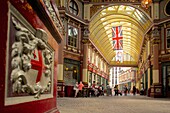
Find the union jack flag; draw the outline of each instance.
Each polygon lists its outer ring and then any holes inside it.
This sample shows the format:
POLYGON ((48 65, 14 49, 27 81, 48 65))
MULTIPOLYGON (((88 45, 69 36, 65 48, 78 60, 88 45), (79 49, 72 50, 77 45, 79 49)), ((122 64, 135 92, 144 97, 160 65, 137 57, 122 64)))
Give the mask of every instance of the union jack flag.
POLYGON ((122 30, 122 26, 115 26, 117 27, 112 27, 112 34, 113 48, 115 50, 122 50, 123 48, 123 37, 122 30))

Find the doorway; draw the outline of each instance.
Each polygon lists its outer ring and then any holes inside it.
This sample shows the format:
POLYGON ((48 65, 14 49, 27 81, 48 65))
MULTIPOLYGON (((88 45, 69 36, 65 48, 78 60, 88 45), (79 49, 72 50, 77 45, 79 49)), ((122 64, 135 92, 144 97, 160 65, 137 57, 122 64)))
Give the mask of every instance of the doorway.
POLYGON ((166 65, 168 66, 164 66, 162 67, 163 73, 162 72, 163 77, 162 75, 162 79, 163 87, 162 85, 163 89, 163 96, 166 97, 170 97, 170 65, 166 65))

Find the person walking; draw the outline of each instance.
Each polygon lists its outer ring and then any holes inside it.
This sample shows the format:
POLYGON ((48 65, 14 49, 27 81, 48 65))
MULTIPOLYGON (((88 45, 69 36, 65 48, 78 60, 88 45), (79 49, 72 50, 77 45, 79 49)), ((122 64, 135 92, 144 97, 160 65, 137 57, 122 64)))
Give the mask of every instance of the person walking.
POLYGON ((136 95, 136 88, 137 87, 133 86, 133 95, 136 95))
POLYGON ((124 95, 127 96, 127 92, 128 90, 126 84, 124 87, 124 95))
POLYGON ((77 93, 79 92, 78 86, 78 82, 76 82, 73 88, 74 91, 75 89, 75 93, 74 97, 77 97, 77 93))
POLYGON ((118 85, 115 85, 114 89, 115 95, 113 96, 118 96, 118 85))
POLYGON ((81 80, 78 86, 79 92, 82 97, 83 95, 83 91, 82 93, 84 85, 81 80))

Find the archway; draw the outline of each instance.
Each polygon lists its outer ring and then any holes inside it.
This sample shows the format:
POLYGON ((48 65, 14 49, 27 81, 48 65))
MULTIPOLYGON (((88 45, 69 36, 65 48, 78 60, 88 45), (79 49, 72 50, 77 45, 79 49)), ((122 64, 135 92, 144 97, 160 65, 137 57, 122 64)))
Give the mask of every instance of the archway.
POLYGON ((90 28, 90 41, 95 45, 106 60, 110 65, 125 66, 137 66, 137 63, 139 59, 141 47, 142 47, 145 33, 151 28, 152 24, 152 20, 147 13, 137 6, 133 5, 119 4, 113 4, 115 5, 110 5, 106 7, 104 7, 100 10, 91 18, 90 25, 89 30, 90 28), (117 40, 119 39, 113 40, 114 36, 119 36, 123 37, 120 39, 123 41, 117 40), (117 44, 116 46, 114 45, 117 44))

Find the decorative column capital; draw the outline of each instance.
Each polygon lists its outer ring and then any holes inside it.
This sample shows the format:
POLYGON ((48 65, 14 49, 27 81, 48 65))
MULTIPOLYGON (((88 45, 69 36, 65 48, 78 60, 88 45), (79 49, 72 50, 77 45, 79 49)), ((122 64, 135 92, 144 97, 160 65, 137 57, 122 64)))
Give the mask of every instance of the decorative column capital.
POLYGON ((151 33, 151 36, 152 44, 159 44, 160 40, 160 35, 158 27, 154 27, 151 33))
POLYGON ((82 43, 85 44, 89 42, 89 38, 90 32, 88 26, 85 26, 83 30, 83 36, 82 43))

